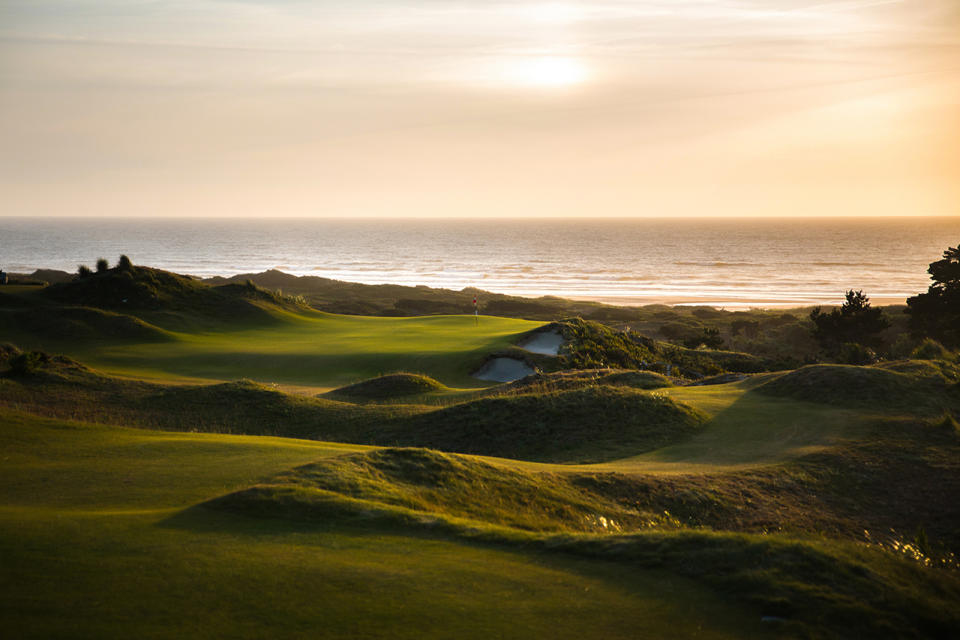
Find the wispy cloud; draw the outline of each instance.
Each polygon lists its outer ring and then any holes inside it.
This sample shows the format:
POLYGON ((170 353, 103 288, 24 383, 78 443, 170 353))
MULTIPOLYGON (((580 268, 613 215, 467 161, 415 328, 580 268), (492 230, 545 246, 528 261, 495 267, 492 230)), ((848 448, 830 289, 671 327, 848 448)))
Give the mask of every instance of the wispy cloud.
POLYGON ((467 0, 291 1, 7 0, 0 4, 0 192, 9 213, 60 213, 82 201, 91 212, 257 213, 274 206, 290 213, 485 213, 532 213, 527 208, 585 214, 598 205, 610 216, 638 211, 641 202, 679 213, 703 213, 704 202, 723 212, 737 212, 757 199, 793 211, 836 205, 838 213, 922 203, 924 208, 903 213, 960 212, 959 187, 945 177, 956 163, 960 131, 955 116, 960 100, 960 5, 954 0, 654 0, 642 2, 484 2, 467 0), (691 197, 691 182, 722 198, 691 197), (907 173, 902 170, 902 157, 918 160, 907 173), (884 186, 873 194, 862 186, 872 182, 884 186), (833 178, 847 175, 849 190, 833 178))

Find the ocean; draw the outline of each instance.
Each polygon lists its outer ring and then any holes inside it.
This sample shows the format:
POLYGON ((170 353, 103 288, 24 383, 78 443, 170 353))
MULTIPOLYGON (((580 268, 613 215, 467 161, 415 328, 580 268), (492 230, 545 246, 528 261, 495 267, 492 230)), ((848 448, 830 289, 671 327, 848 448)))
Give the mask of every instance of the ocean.
POLYGON ((877 304, 899 303, 928 287, 927 266, 949 246, 960 245, 960 218, 811 219, 488 219, 408 220, 276 219, 0 218, 0 270, 25 274, 42 267, 74 271, 80 263, 92 266, 101 255, 112 262, 125 253, 136 263, 203 277, 258 272, 269 269, 354 282, 423 285, 458 290, 468 287, 524 296, 550 295, 623 304, 707 304, 725 308, 782 307, 840 303, 846 289, 861 289, 877 304))

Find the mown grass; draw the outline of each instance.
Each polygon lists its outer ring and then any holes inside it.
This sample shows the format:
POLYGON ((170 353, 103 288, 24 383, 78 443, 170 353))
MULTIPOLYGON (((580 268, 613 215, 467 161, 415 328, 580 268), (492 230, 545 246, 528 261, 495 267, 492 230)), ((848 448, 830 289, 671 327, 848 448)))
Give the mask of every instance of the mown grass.
MULTIPOLYGON (((389 372, 406 370, 421 372, 452 386, 479 388, 485 384, 469 376, 491 352, 504 349, 537 323, 499 318, 483 318, 478 327, 469 316, 435 316, 423 318, 369 318, 353 316, 336 316, 308 311, 295 313, 272 310, 278 322, 255 326, 236 325, 227 330, 192 333, 162 330, 163 340, 140 340, 127 335, 94 335, 98 329, 61 333, 59 329, 39 335, 7 318, 6 338, 26 348, 64 353, 107 372, 159 381, 227 381, 246 377, 260 382, 310 386, 324 391, 389 372)), ((47 318, 61 317, 69 311, 59 310, 52 316, 43 311, 29 311, 47 318)))
POLYGON ((499 545, 482 545, 390 527, 357 527, 341 520, 321 522, 250 518, 187 507, 261 481, 279 472, 327 456, 361 449, 282 439, 157 432, 82 424, 2 413, 0 431, 4 463, 0 470, 0 613, 6 633, 18 638, 79 637, 220 637, 243 638, 343 637, 386 638, 592 637, 632 638, 641 627, 652 636, 680 635, 713 638, 763 637, 764 629, 755 613, 681 576, 657 570, 641 571, 609 561, 540 553, 499 545))

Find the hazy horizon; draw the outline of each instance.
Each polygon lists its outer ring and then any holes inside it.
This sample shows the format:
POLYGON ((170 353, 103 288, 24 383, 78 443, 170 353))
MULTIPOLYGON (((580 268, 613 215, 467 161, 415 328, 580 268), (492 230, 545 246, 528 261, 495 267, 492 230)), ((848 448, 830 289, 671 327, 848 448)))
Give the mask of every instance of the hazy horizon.
POLYGON ((396 217, 879 217, 960 215, 960 8, 954 0, 846 0, 822 3, 799 0, 678 0, 571 2, 320 1, 197 0, 192 2, 6 0, 0 10, 0 216, 396 217))

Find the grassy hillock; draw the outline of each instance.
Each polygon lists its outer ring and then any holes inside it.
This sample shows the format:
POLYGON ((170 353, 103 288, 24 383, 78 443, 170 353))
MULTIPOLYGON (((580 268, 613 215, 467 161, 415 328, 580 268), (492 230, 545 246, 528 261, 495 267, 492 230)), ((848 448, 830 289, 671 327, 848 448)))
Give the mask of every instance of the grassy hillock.
POLYGON ((327 393, 326 397, 356 402, 373 401, 385 401, 408 398, 425 394, 447 391, 449 388, 428 376, 409 373, 396 373, 373 378, 335 389, 327 393))
POLYGON ((655 514, 642 514, 574 485, 567 476, 555 473, 523 471, 473 457, 415 448, 387 448, 351 455, 342 456, 303 466, 277 476, 250 489, 215 500, 210 506, 232 510, 267 509, 272 503, 299 504, 303 512, 297 516, 326 517, 332 508, 349 517, 362 513, 366 519, 379 510, 386 519, 405 513, 430 519, 440 514, 453 520, 467 520, 533 531, 586 531, 630 529, 659 522, 655 514))
POLYGON ((899 367, 879 367, 840 365, 811 365, 786 373, 767 382, 757 388, 757 392, 775 396, 862 409, 903 411, 925 415, 941 413, 953 406, 959 406, 960 396, 955 382, 949 382, 940 368, 938 378, 916 376, 917 371, 930 372, 928 366, 904 364, 899 367), (901 368, 915 373, 902 373, 896 368, 901 368))
POLYGON ((130 315, 90 307, 32 306, 22 308, 11 308, 0 310, 0 328, 14 335, 29 335, 52 342, 109 340, 120 342, 165 342, 172 339, 170 332, 130 315))
POLYGON ((579 369, 610 367, 629 369, 642 369, 693 379, 725 372, 754 373, 767 370, 763 360, 749 354, 717 350, 691 349, 655 340, 631 331, 618 331, 600 323, 576 318, 554 323, 555 327, 561 332, 568 342, 560 359, 562 368, 579 369))
POLYGON ((542 461, 579 462, 603 460, 635 454, 684 439, 695 433, 704 421, 704 416, 694 409, 665 397, 627 388, 596 386, 586 388, 544 393, 487 397, 407 417, 391 424, 376 435, 374 442, 380 444, 401 443, 407 446, 425 446, 455 452, 542 461))
POLYGON ((673 385, 670 379, 658 373, 647 371, 608 369, 587 369, 585 370, 570 370, 539 374, 501 385, 490 390, 493 394, 525 394, 567 390, 598 386, 621 386, 647 390, 668 387, 673 385))
POLYGON ((210 286, 192 278, 153 268, 126 264, 102 271, 83 274, 69 281, 52 284, 40 290, 43 297, 65 304, 112 310, 140 316, 162 326, 177 329, 188 327, 198 318, 226 320, 232 323, 259 323, 275 321, 271 309, 296 308, 300 305, 295 299, 284 297, 249 282, 219 286, 210 286))

